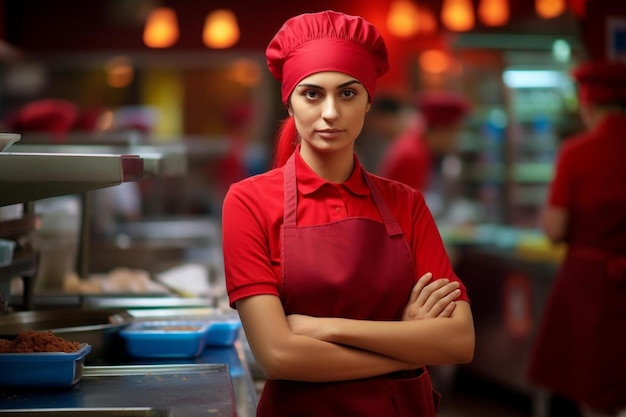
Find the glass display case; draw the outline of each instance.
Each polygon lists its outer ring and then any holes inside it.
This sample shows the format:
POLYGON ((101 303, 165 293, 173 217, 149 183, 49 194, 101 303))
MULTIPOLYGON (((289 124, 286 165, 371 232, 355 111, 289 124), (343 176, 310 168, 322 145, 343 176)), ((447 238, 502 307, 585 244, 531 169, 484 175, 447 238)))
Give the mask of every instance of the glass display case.
POLYGON ((571 63, 557 63, 551 53, 545 52, 461 51, 458 56, 463 65, 463 74, 460 81, 464 93, 473 101, 475 108, 460 141, 460 156, 462 164, 459 190, 463 197, 477 202, 483 207, 484 221, 524 228, 537 228, 538 215, 547 195, 547 189, 552 177, 554 162, 561 139, 583 128, 577 113, 576 89, 570 75, 571 63))

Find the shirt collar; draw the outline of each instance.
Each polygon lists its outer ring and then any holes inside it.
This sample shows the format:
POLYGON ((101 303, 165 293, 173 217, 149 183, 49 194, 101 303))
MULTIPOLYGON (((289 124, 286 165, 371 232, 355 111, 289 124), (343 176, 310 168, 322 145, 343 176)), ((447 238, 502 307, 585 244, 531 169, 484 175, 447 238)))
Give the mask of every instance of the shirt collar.
MULTIPOLYGON (((306 163, 302 158, 299 151, 299 145, 295 152, 296 173, 297 179, 298 190, 305 195, 314 193, 323 186, 327 184, 332 185, 336 185, 319 177, 306 163)), ((349 178, 341 185, 356 195, 365 196, 369 194, 369 188, 363 177, 363 169, 356 155, 354 155, 354 168, 349 178)))

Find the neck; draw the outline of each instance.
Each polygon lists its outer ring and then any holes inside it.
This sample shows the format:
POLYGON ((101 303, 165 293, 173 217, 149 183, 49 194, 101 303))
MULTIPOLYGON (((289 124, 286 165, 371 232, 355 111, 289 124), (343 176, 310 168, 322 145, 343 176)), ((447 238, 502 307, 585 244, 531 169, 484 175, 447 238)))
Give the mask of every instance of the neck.
POLYGON ((351 174, 354 167, 354 161, 353 152, 350 148, 345 151, 338 152, 322 153, 314 151, 302 146, 300 150, 300 154, 302 158, 315 173, 325 180, 332 183, 342 183, 346 181, 351 174))

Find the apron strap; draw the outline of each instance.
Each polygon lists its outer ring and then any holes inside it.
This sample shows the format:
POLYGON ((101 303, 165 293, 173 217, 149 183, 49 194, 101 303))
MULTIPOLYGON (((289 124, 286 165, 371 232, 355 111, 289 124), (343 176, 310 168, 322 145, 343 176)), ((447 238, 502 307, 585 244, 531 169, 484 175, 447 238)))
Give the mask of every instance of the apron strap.
POLYGON ((284 172, 284 217, 283 222, 284 226, 290 226, 294 227, 296 223, 297 193, 297 183, 295 171, 295 151, 286 162, 284 172))
POLYGON ((391 236, 403 235, 403 232, 398 222, 392 215, 378 188, 374 182, 370 174, 366 171, 362 170, 363 175, 367 183, 375 203, 383 219, 388 235, 391 236))

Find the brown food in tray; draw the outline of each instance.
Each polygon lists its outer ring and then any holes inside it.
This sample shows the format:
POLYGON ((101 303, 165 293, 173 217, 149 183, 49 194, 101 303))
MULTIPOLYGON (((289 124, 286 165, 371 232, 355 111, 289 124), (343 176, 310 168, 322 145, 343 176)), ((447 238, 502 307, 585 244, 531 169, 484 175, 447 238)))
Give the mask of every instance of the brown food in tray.
POLYGON ((78 351, 82 345, 78 342, 74 341, 70 341, 56 335, 50 331, 26 331, 18 334, 14 340, 0 339, 0 353, 23 353, 46 352, 59 352, 70 353, 78 351))

